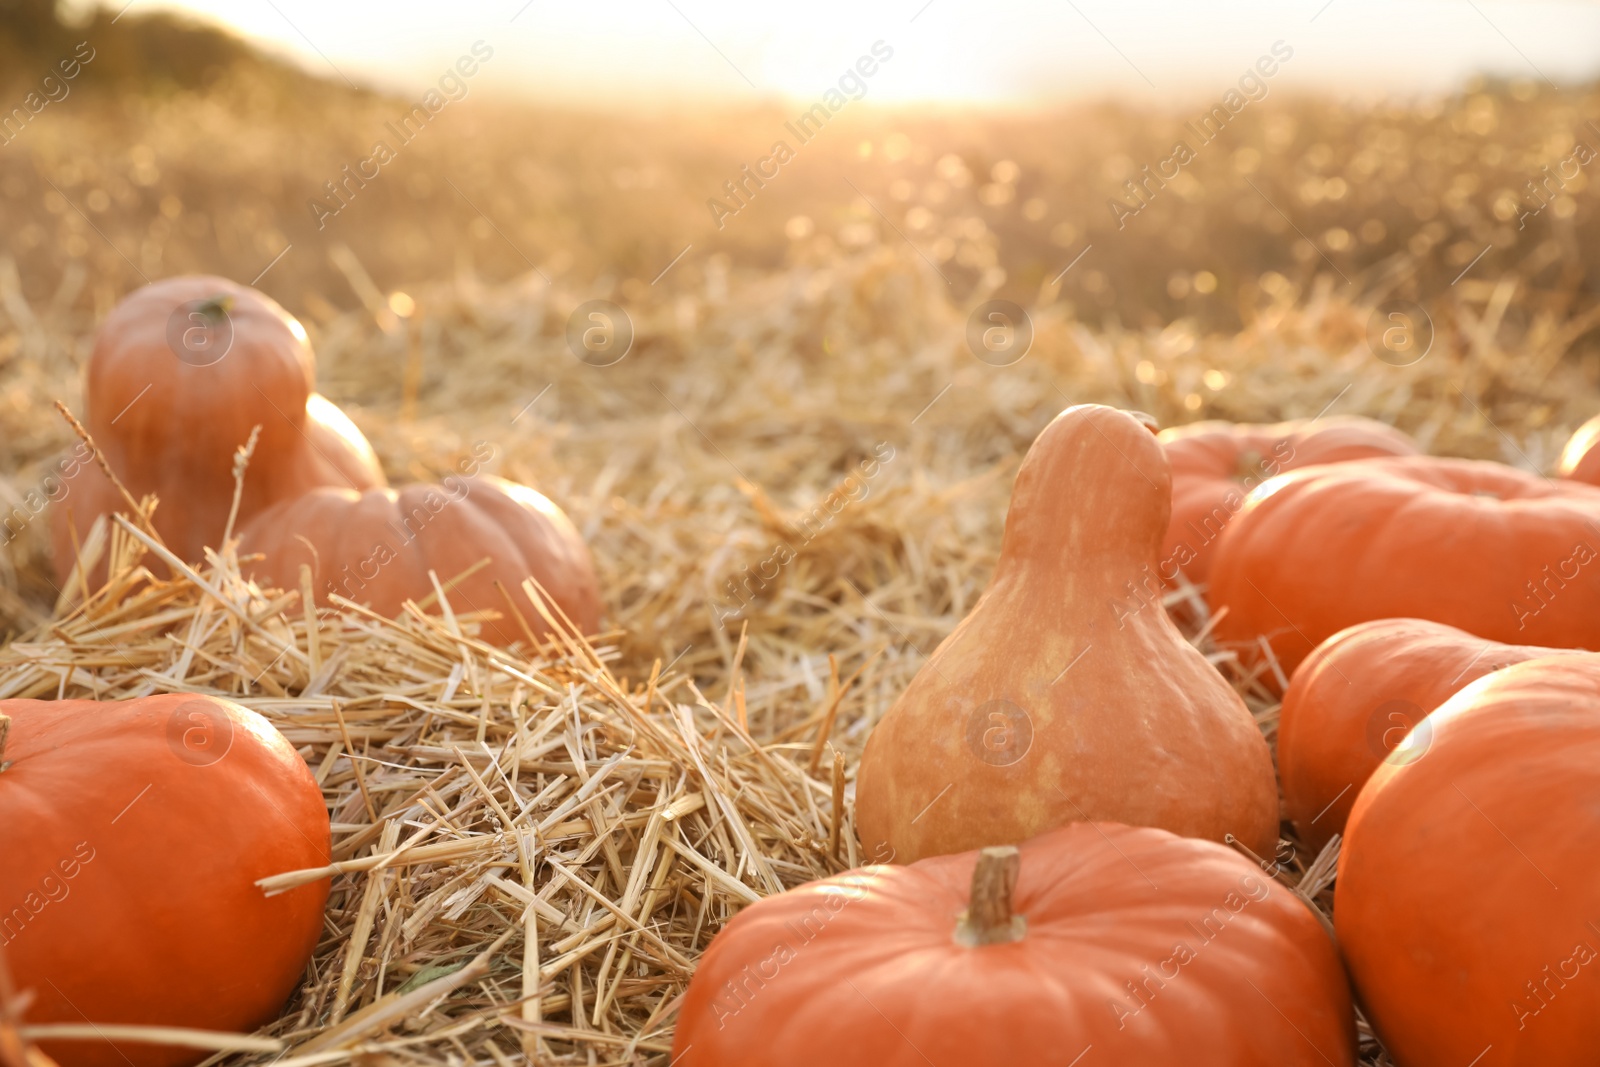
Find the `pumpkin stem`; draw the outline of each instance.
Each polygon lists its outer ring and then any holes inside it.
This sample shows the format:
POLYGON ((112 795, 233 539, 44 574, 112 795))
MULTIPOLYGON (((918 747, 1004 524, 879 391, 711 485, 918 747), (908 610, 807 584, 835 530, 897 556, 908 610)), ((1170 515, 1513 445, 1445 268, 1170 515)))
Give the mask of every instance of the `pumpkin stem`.
POLYGON ((1154 434, 1159 434, 1160 429, 1158 420, 1153 416, 1147 413, 1129 409, 1127 413, 1142 424, 1154 434))
POLYGON ((10 765, 5 759, 5 747, 11 724, 11 717, 0 712, 0 773, 10 765))
POLYGON ((1264 470, 1264 457, 1260 452, 1253 449, 1247 449, 1240 454, 1236 462, 1235 472, 1234 476, 1236 480, 1244 480, 1254 477, 1258 477, 1264 470))
POLYGON ((958 943, 970 947, 1019 941, 1026 932, 1026 917, 1014 913, 1012 899, 1020 866, 1019 851, 1014 845, 981 849, 973 875, 969 906, 959 921, 955 936, 958 943))
POLYGON ((210 320, 213 324, 225 318, 233 307, 234 297, 230 294, 220 294, 195 306, 193 310, 210 320))

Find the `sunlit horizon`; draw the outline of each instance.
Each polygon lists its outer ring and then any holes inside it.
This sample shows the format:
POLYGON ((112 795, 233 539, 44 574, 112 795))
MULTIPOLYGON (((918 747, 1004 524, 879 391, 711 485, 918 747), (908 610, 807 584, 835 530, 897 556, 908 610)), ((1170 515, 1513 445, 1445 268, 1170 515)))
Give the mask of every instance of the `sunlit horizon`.
POLYGON ((176 10, 218 24, 317 74, 404 93, 421 93, 476 44, 493 52, 471 83, 473 92, 491 96, 650 111, 689 104, 743 106, 816 100, 877 48, 892 55, 863 80, 859 98, 864 104, 1028 108, 1105 97, 1140 104, 1172 104, 1222 94, 1276 43, 1294 55, 1271 85, 1275 92, 1333 92, 1357 98, 1424 95, 1452 91, 1476 74, 1568 84, 1600 76, 1600 62, 1589 45, 1600 38, 1600 6, 1565 0, 1381 3, 1376 0, 1313 0, 1282 6, 1254 0, 1218 12, 1164 0, 1131 8, 1097 0, 1055 6, 1032 0, 1002 0, 979 9, 950 0, 910 0, 875 8, 833 0, 797 7, 741 5, 719 0, 612 0, 579 9, 538 0, 466 0, 443 11, 436 4, 314 3, 309 0, 134 0, 129 11, 176 10))

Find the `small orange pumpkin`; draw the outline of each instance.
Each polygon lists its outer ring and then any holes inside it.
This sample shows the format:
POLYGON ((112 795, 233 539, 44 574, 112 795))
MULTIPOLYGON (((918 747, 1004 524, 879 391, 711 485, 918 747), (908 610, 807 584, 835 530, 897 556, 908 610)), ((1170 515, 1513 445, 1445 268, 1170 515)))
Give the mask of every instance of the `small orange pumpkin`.
POLYGON ((1247 663, 1258 660, 1258 637, 1267 639, 1283 670, 1290 673, 1319 642, 1356 623, 1383 618, 1420 618, 1449 624, 1487 639, 1563 648, 1600 649, 1600 489, 1572 482, 1548 480, 1498 463, 1417 456, 1360 460, 1307 468, 1275 477, 1254 491, 1219 539, 1206 597, 1214 613, 1227 609, 1213 631, 1219 644, 1240 649, 1247 663))
MULTIPOLYGON (((218 547, 234 494, 233 456, 257 424, 263 429, 245 481, 239 516, 244 520, 273 503, 317 486, 333 484, 360 489, 386 484, 370 445, 345 415, 313 390, 313 356, 302 325, 264 294, 218 277, 172 277, 137 290, 114 308, 98 332, 85 376, 86 426, 109 465, 137 500, 150 493, 160 498, 153 523, 169 548, 185 561, 199 561, 205 547, 218 547)), ((127 506, 93 462, 82 464, 52 516, 57 573, 64 578, 73 565, 72 532, 81 540, 97 516, 127 506)))
POLYGON ((457 610, 497 610, 503 617, 484 623, 485 639, 504 646, 527 637, 494 584, 498 579, 536 635, 550 630, 522 589, 523 580, 533 576, 567 617, 585 634, 597 632, 602 606, 591 556, 576 529, 561 509, 531 488, 476 471, 463 477, 451 476, 441 485, 419 484, 396 489, 317 489, 264 510, 242 532, 238 554, 263 556, 245 567, 259 581, 281 588, 298 588, 300 565, 310 565, 319 602, 335 593, 389 617, 399 612, 405 600, 421 601, 435 592, 428 573, 431 569, 444 584, 488 558, 491 563, 466 578, 447 593, 457 610))
POLYGON ((1557 473, 1561 477, 1600 486, 1600 446, 1600 416, 1595 416, 1581 426, 1570 438, 1563 451, 1558 464, 1557 473))
POLYGON ((1233 834, 1260 855, 1272 855, 1277 842, 1278 797, 1268 746, 1238 694, 1178 632, 1160 604, 1155 566, 1170 507, 1169 464, 1151 428, 1127 412, 1083 404, 1063 411, 1040 433, 1018 471, 994 577, 974 609, 934 652, 869 737, 858 773, 858 826, 870 852, 885 842, 901 862, 995 844, 1015 843, 1074 820, 1111 820, 1219 840, 1233 834))
POLYGON ((1521 661, 1561 653, 1546 647, 1500 644, 1440 623, 1414 619, 1382 619, 1353 626, 1326 640, 1296 669, 1282 703, 1278 733, 1278 763, 1286 809, 1302 840, 1316 852, 1335 834, 1341 833, 1361 787, 1380 763, 1410 761, 1426 748, 1427 729, 1412 734, 1413 728, 1449 697, 1480 677, 1521 661))
POLYGON ((1600 655, 1587 653, 1524 661, 1473 682, 1425 720, 1431 737, 1407 763, 1380 765, 1358 795, 1339 859, 1334 905, 1336 931, 1367 1016, 1395 1062, 1411 1067, 1571 1067, 1594 1063, 1600 1039, 1600 895, 1595 859, 1600 847, 1600 655))
MULTIPOLYGON (((328 883, 322 880, 269 898, 253 883, 263 877, 329 863, 330 827, 320 788, 294 748, 260 715, 225 700, 174 693, 127 701, 0 701, 0 714, 9 717, 0 772, 0 933, 17 986, 32 993, 29 1023, 124 1024, 248 1032, 274 1019, 295 987, 322 933, 328 883)), ((42 1048, 64 1067, 176 1067, 204 1059, 203 1051, 140 1042, 42 1041, 42 1048)))
POLYGON ((671 1062, 679 1067, 914 1067, 1014 1067, 1025 1064, 1107 1063, 1143 1067, 1347 1067, 1355 1062, 1355 1037, 1349 988, 1332 940, 1304 902, 1229 848, 1156 830, 1109 823, 1078 823, 1015 846, 922 860, 909 866, 870 866, 798 887, 748 906, 718 933, 699 963, 680 1010, 671 1062))
POLYGON ((1268 424, 1239 424, 1222 421, 1206 421, 1162 430, 1159 436, 1173 470, 1173 511, 1161 552, 1161 575, 1171 584, 1180 571, 1192 582, 1203 585, 1208 577, 1217 538, 1234 514, 1242 508, 1247 492, 1271 476, 1303 467, 1380 456, 1414 455, 1419 451, 1413 439, 1388 424, 1358 416, 1335 417, 1268 424))

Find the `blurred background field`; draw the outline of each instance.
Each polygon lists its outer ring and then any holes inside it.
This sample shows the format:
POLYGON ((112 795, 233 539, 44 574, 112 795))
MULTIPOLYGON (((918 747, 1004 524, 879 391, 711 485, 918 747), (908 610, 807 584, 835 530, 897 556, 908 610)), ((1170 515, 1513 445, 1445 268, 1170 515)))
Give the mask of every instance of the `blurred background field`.
MULTIPOLYGON (((1590 168, 1570 163, 1580 141, 1600 151, 1600 92, 1528 79, 1474 82, 1442 98, 1372 106, 1274 89, 1239 115, 1136 216, 1115 222, 1111 200, 1137 206, 1123 184, 1167 157, 1215 98, 1163 111, 1092 101, 1024 115, 937 108, 844 111, 803 146, 784 128, 804 107, 644 112, 558 110, 486 100, 446 108, 408 145, 389 133, 414 101, 347 87, 256 56, 218 65, 211 31, 199 31, 192 68, 167 63, 164 41, 138 60, 103 42, 67 98, 49 106, 0 153, 4 249, 17 265, 29 301, 89 309, 146 277, 205 268, 248 281, 292 244, 287 271, 266 275, 261 286, 295 312, 321 322, 359 298, 326 253, 346 244, 384 291, 453 276, 501 280, 534 271, 575 289, 637 298, 687 244, 694 252, 662 281, 679 290, 698 290, 719 272, 764 273, 849 258, 874 245, 911 247, 938 269, 950 302, 963 307, 984 291, 1066 311, 1093 325, 1163 326, 1180 317, 1223 331, 1250 323, 1261 297, 1330 273, 1352 300, 1389 285, 1434 298, 1488 246, 1472 277, 1480 282, 1516 271, 1527 286, 1518 307, 1569 313, 1598 248, 1590 168), (719 229, 706 206, 780 137, 796 146, 796 159, 719 229), (394 143, 398 156, 320 227, 309 204, 362 159, 379 139, 394 143), (1576 176, 1548 188, 1544 210, 1529 188, 1565 162, 1576 176), (1057 284, 1059 271, 1091 244, 1094 251, 1057 284), (74 263, 94 281, 70 285, 74 263)), ((127 15, 116 28, 91 23, 34 53, 70 55, 75 40, 111 39, 169 21, 127 15)), ((30 83, 14 77, 5 90, 19 104, 30 83)))
POLYGON ((81 409, 80 375, 97 321, 129 290, 172 273, 213 273, 256 284, 304 320, 318 354, 318 387, 354 417, 395 481, 440 475, 480 440, 494 447, 488 470, 535 485, 566 508, 594 546, 623 673, 639 679, 660 659, 720 698, 740 679, 753 733, 775 738, 831 699, 830 673, 863 669, 831 739, 853 762, 868 728, 981 591, 993 563, 1013 472, 1038 429, 1066 405, 1093 400, 1146 410, 1167 425, 1207 418, 1258 421, 1353 412, 1392 421, 1431 449, 1548 472, 1569 432, 1600 409, 1600 199, 1579 148, 1600 149, 1600 86, 1481 78, 1446 94, 1372 105, 1278 89, 1248 108, 1120 229, 1109 205, 1216 97, 1167 108, 1094 101, 1012 115, 947 108, 846 110, 719 230, 705 202, 778 139, 799 107, 617 113, 473 98, 446 108, 321 228, 308 205, 410 108, 406 98, 314 75, 167 16, 102 12, 76 27, 19 4, 0 29, 0 107, 21 101, 37 78, 26 59, 97 48, 80 79, 0 147, 0 502, 14 518, 0 562, 0 635, 44 627, 61 593, 51 584, 44 517, 31 517, 43 468, 71 437, 50 401, 81 409), (963 338, 972 309, 998 296, 1028 309, 1037 337, 1023 360, 1002 368, 976 360, 963 338), (578 362, 564 339, 571 310, 596 297, 621 304, 637 329, 631 352, 609 368, 578 362), (1376 306, 1392 298, 1416 301, 1432 317, 1432 348, 1409 367, 1378 360, 1368 340, 1376 306), (865 457, 893 456, 819 531, 798 526, 865 457), (795 555, 771 580, 746 582, 782 544, 795 555), (1529 191, 1566 161, 1562 182, 1529 191))

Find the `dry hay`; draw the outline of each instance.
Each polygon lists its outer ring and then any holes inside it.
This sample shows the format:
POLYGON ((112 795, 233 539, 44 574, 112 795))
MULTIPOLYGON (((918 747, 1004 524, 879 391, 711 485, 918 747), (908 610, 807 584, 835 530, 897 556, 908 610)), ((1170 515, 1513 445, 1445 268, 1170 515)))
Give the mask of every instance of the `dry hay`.
POLYGON ((836 700, 781 742, 753 740, 739 683, 713 701, 671 664, 634 679, 612 673, 615 648, 562 630, 535 653, 506 652, 475 639, 477 617, 451 611, 447 581, 435 605, 419 604, 390 621, 349 603, 306 611, 299 591, 264 591, 242 578, 231 550, 213 556, 203 573, 184 564, 120 515, 108 541, 118 577, 33 640, 15 642, 4 652, 0 700, 87 692, 102 700, 184 691, 229 696, 267 716, 306 758, 326 796, 334 832, 333 866, 266 879, 267 893, 332 877, 327 930, 302 989, 281 1021, 267 1030, 294 1064, 332 1063, 381 1051, 403 1060, 499 1062, 518 1047, 542 1061, 579 1049, 579 1062, 634 1063, 670 1048, 671 1007, 710 936, 739 908, 767 894, 850 867, 857 860, 855 836, 842 803, 842 760, 811 776, 836 700), (178 575, 160 580, 137 561, 148 551, 178 575))
MULTIPOLYGON (((1237 337, 1202 336, 1182 320, 1161 331, 1092 333, 1040 295, 1033 352, 1012 368, 979 364, 960 344, 963 315, 914 253, 881 248, 829 265, 734 279, 698 295, 619 292, 639 328, 635 351, 617 368, 587 368, 566 353, 560 327, 585 293, 554 288, 533 275, 494 287, 467 276, 412 290, 417 313, 399 322, 378 302, 314 325, 322 389, 350 408, 397 480, 446 470, 474 438, 493 434, 495 472, 537 484, 569 509, 597 552, 612 631, 511 653, 475 641, 473 617, 448 611, 448 575, 436 600, 385 621, 351 603, 307 613, 299 593, 251 587, 226 551, 172 579, 130 576, 161 553, 126 522, 99 544, 129 576, 87 599, 71 583, 44 603, 40 522, 22 532, 5 609, 29 633, 0 651, 0 696, 115 697, 169 690, 223 694, 265 714, 300 748, 326 792, 337 852, 326 934, 302 989, 270 1035, 282 1052, 233 1052, 239 1062, 503 1064, 530 1050, 544 1062, 665 1064, 675 1000, 699 952, 727 917, 750 900, 855 862, 849 803, 861 741, 923 659, 974 603, 992 567, 1012 473, 1038 428, 1066 403, 1093 400, 1150 410, 1165 424, 1203 416, 1266 420, 1338 410, 1388 418, 1437 451, 1547 466, 1570 429, 1600 406, 1592 380, 1562 354, 1587 324, 1529 309, 1515 332, 1505 322, 1521 282, 1463 283, 1450 303, 1433 307, 1438 335, 1428 359, 1405 369, 1378 364, 1362 340, 1368 311, 1327 285, 1279 292, 1237 337), (815 527, 803 519, 830 499, 881 441, 895 456, 815 527), (727 618, 727 588, 784 544, 794 555, 727 618)), ((1333 854, 1309 857, 1293 841, 1264 863, 1327 911, 1333 854)), ((65 438, 61 423, 4 412, 17 460, 37 465, 65 438)), ((11 361, 5 384, 54 389, 75 404, 70 361, 11 361)), ((1278 709, 1250 679, 1237 680, 1270 740, 1278 709)), ((89 324, 75 321, 49 343, 81 356, 89 324)))

